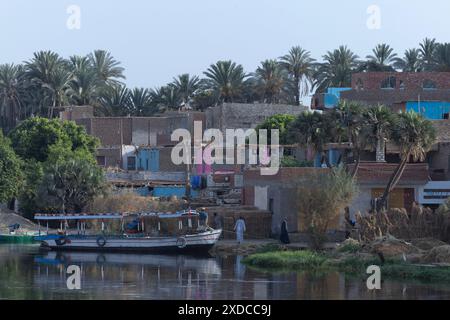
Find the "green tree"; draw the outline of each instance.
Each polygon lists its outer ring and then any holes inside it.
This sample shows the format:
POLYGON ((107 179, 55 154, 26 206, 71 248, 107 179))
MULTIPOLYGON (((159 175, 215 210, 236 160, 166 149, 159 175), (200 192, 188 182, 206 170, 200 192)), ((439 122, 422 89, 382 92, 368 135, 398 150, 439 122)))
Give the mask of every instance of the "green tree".
POLYGON ((45 162, 48 158, 50 152, 50 148, 56 145, 69 150, 75 151, 80 150, 84 152, 93 154, 98 143, 97 139, 87 134, 84 128, 76 125, 74 122, 66 121, 63 122, 55 119, 49 120, 50 119, 35 117, 37 118, 30 118, 24 121, 8 134, 12 142, 12 146, 17 154, 23 159, 32 159, 39 162, 45 162))
POLYGON ((395 188, 400 180, 408 162, 412 159, 413 162, 424 161, 428 152, 435 142, 436 140, 436 134, 435 129, 430 121, 426 119, 421 115, 414 112, 406 112, 397 115, 397 120, 394 127, 392 136, 393 140, 400 148, 400 162, 394 171, 388 183, 382 196, 377 203, 377 210, 386 208, 388 196, 395 188))
POLYGON ((297 208, 303 231, 308 233, 310 237, 312 246, 316 249, 321 249, 323 244, 326 240, 326 235, 330 228, 332 223, 338 220, 339 215, 342 213, 343 209, 349 205, 357 191, 355 180, 346 171, 342 166, 323 172, 316 172, 307 177, 301 178, 297 181, 297 208))
POLYGON ((254 75, 256 82, 256 86, 258 91, 262 97, 265 103, 269 103, 269 104, 278 102, 284 86, 287 76, 287 74, 280 64, 275 60, 266 60, 261 62, 261 66, 258 67, 254 75))
POLYGON ((442 72, 450 72, 450 43, 443 43, 437 45, 436 50, 434 55, 435 65, 436 63, 435 70, 435 71, 442 72))
POLYGON ((198 76, 194 76, 192 77, 188 74, 183 74, 175 78, 171 84, 176 90, 179 94, 182 100, 182 104, 187 105, 191 102, 191 100, 196 92, 200 87, 200 80, 198 76))
POLYGON ((292 141, 297 141, 300 145, 308 149, 308 160, 312 160, 310 156, 314 151, 322 155, 322 161, 326 163, 329 168, 331 166, 325 153, 325 145, 333 141, 333 129, 335 128, 334 123, 328 114, 322 114, 315 112, 304 112, 299 115, 291 124, 289 127, 289 135, 290 139, 295 139, 292 141))
POLYGON ((134 88, 130 93, 130 110, 132 115, 139 116, 151 116, 158 112, 158 110, 155 106, 152 100, 151 91, 147 89, 143 88, 134 88))
POLYGON ((72 77, 70 84, 70 89, 69 93, 71 101, 72 102, 77 105, 97 105, 98 100, 100 93, 100 82, 98 78, 96 70, 93 67, 88 57, 74 56, 70 58, 72 77))
POLYGON ((371 107, 366 110, 365 115, 365 127, 367 134, 365 135, 366 139, 367 145, 370 149, 376 151, 376 157, 378 162, 385 162, 385 150, 386 144, 392 136, 392 131, 395 125, 395 121, 396 117, 389 108, 383 105, 378 105, 380 106, 371 107))
POLYGON ((295 46, 290 49, 289 53, 281 57, 280 58, 281 65, 286 69, 288 73, 293 79, 295 90, 295 99, 296 105, 300 105, 300 98, 305 95, 309 93, 311 84, 313 83, 314 74, 314 70, 315 60, 311 57, 310 52, 305 50, 299 46, 295 46))
POLYGON ((204 73, 207 78, 208 82, 210 88, 216 91, 220 102, 232 102, 241 95, 244 86, 244 82, 247 77, 241 64, 236 64, 236 63, 229 60, 227 61, 218 61, 216 64, 212 64, 204 73))
POLYGON ((175 109, 175 110, 180 108, 182 104, 182 98, 180 93, 174 86, 170 85, 164 86, 151 91, 152 100, 156 107, 160 110, 175 109))
POLYGON ((9 201, 18 195, 24 177, 23 177, 21 165, 21 160, 16 155, 10 145, 10 141, 0 132, 0 203, 5 203, 9 201))
POLYGON ((424 71, 431 71, 434 69, 435 65, 435 55, 436 49, 438 44, 435 39, 433 39, 425 38, 420 45, 420 49, 421 66, 424 71))
POLYGON ((365 69, 367 71, 394 71, 393 65, 397 56, 393 48, 386 44, 378 44, 372 51, 372 55, 367 55, 368 62, 364 63, 362 69, 365 69))
MULTIPOLYGON (((279 136, 280 144, 287 144, 290 142, 289 135, 289 129, 290 125, 294 122, 296 118, 294 115, 284 114, 278 114, 268 118, 261 124, 256 127, 256 130, 264 129, 268 130, 279 129, 279 136)), ((268 143, 270 143, 270 133, 268 136, 268 143)))
POLYGON ((70 151, 63 155, 60 154, 46 163, 44 166, 43 175, 41 182, 37 187, 37 196, 41 209, 47 211, 59 212, 63 214, 68 213, 81 213, 94 198, 96 196, 102 194, 105 189, 105 180, 103 170, 92 161, 87 161, 86 156, 79 153, 70 151))
POLYGON ((46 95, 48 95, 51 102, 51 106, 45 106, 48 108, 47 117, 52 118, 53 116, 55 107, 62 106, 67 100, 66 94, 69 87, 69 83, 71 79, 71 75, 68 69, 70 64, 56 53, 51 51, 41 51, 35 53, 33 58, 29 61, 25 63, 25 68, 27 76, 37 87, 40 90, 44 91, 46 95))
POLYGON ((125 79, 124 73, 124 68, 120 66, 120 62, 116 61, 109 51, 101 50, 96 50, 87 56, 90 61, 94 70, 95 70, 98 79, 104 87, 122 85, 120 79, 125 79))
POLYGON ((394 63, 394 67, 397 69, 401 70, 403 72, 417 72, 421 71, 422 65, 421 54, 419 49, 410 49, 405 51, 404 58, 396 58, 394 63))
POLYGON ((326 55, 323 56, 324 62, 317 65, 314 75, 315 80, 314 85, 317 89, 317 92, 323 92, 330 87, 350 87, 352 75, 359 63, 358 56, 345 46, 340 46, 339 48, 333 51, 328 51, 326 55))
POLYGON ((5 131, 8 131, 14 127, 21 116, 24 110, 22 110, 23 102, 23 90, 24 90, 22 82, 23 74, 23 69, 21 65, 8 64, 0 65, 0 115, 1 119, 0 124, 5 131))
POLYGON ((131 92, 126 86, 122 85, 112 85, 103 90, 99 99, 101 107, 102 113, 107 116, 124 116, 131 115, 132 111, 131 99, 131 92))

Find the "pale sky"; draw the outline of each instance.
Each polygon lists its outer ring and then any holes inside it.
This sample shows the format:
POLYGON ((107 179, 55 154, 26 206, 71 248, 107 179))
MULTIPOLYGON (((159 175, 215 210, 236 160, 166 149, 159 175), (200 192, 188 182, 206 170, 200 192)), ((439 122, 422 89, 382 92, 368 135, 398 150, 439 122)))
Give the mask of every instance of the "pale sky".
POLYGON ((385 42, 391 44, 400 55, 408 48, 416 46, 425 37, 433 37, 442 42, 450 42, 450 0, 444 0, 317 0, 311 1, 291 0, 83 0, 0 0, 0 36, 1 40, 0 63, 12 62, 19 63, 31 57, 34 51, 51 49, 66 57, 73 54, 86 54, 96 49, 106 49, 126 67, 127 86, 157 87, 171 81, 174 76, 185 73, 201 75, 208 66, 220 59, 231 59, 242 64, 247 72, 252 72, 263 59, 276 58, 286 53, 292 45, 299 45, 310 51, 314 57, 319 59, 325 52, 345 43, 360 56, 365 57, 377 43, 385 42), (71 5, 76 5, 81 9, 80 29, 70 30, 66 25, 69 15, 66 9, 71 5), (381 15, 381 28, 373 30, 366 27, 369 16, 367 9, 372 5, 378 5, 381 15))

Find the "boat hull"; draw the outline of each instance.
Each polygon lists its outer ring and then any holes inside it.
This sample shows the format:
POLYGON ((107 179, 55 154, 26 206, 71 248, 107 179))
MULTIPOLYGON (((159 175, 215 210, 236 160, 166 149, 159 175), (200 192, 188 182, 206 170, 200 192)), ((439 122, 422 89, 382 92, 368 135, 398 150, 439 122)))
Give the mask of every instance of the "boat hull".
POLYGON ((21 243, 26 244, 30 244, 34 243, 34 238, 33 236, 23 235, 0 235, 0 243, 8 244, 21 243))
POLYGON ((53 236, 37 237, 36 240, 41 241, 42 246, 51 250, 64 251, 108 252, 133 252, 166 253, 203 253, 209 251, 215 244, 218 240, 221 234, 222 230, 214 230, 197 234, 174 237, 153 238, 149 237, 119 237, 97 236, 53 236))

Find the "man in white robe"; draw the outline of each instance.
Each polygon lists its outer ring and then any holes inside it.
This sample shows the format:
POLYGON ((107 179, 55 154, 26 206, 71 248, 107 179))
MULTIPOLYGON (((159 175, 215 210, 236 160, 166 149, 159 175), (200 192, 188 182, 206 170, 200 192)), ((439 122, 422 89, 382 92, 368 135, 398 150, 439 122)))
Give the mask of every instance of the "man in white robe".
POLYGON ((244 232, 246 231, 246 227, 244 219, 241 216, 236 222, 234 229, 236 233, 238 243, 240 244, 244 239, 244 232))

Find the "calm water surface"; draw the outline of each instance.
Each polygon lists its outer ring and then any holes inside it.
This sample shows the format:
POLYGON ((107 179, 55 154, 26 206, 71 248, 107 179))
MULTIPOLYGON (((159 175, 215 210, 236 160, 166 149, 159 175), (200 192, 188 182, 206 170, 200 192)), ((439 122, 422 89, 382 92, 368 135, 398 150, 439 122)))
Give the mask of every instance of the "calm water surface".
POLYGON ((42 252, 36 245, 0 245, 0 299, 225 299, 229 300, 234 299, 450 299, 450 286, 436 284, 432 285, 409 282, 383 281, 381 291, 369 292, 366 288, 364 279, 349 277, 339 273, 320 274, 296 273, 273 273, 256 271, 243 265, 239 256, 204 258, 185 256, 121 254, 69 253, 42 252), (82 271, 81 290, 68 290, 66 284, 67 277, 66 270, 68 265, 79 265, 82 271))

